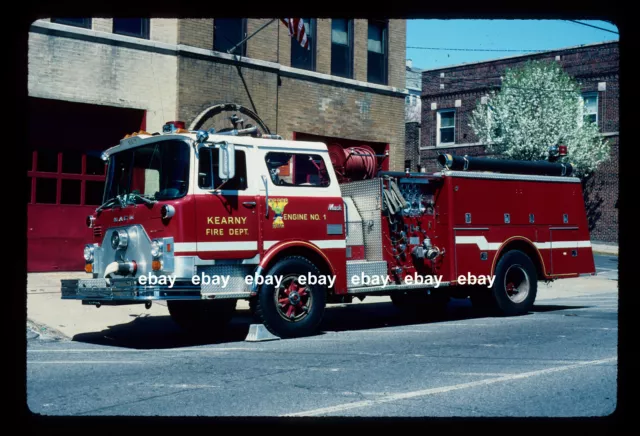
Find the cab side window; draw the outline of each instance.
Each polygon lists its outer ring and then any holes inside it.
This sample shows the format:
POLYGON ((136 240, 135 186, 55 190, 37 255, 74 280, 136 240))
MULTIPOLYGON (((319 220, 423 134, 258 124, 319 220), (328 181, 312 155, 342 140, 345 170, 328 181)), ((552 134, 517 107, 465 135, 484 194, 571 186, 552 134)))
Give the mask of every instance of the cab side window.
POLYGON ((218 162, 218 149, 206 147, 200 148, 199 155, 198 186, 202 189, 242 190, 247 190, 247 173, 245 152, 240 150, 235 149, 235 176, 224 184, 218 176, 219 165, 218 162))
POLYGON ((273 183, 277 185, 294 186, 328 187, 330 183, 330 178, 323 159, 319 155, 296 153, 289 153, 271 152, 266 155, 265 159, 273 183))

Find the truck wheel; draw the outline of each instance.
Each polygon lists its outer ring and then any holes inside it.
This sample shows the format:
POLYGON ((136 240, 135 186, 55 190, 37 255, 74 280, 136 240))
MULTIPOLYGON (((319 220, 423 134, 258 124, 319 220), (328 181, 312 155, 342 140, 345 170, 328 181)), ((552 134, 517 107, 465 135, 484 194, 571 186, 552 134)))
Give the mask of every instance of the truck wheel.
POLYGON ((524 253, 518 250, 511 250, 499 259, 495 272, 495 281, 490 293, 487 297, 480 296, 480 305, 484 304, 489 308, 504 316, 513 316, 528 313, 533 306, 537 293, 537 272, 532 260, 524 253))
POLYGON ((298 276, 320 276, 320 270, 305 258, 297 256, 290 256, 279 261, 267 272, 266 277, 283 277, 279 287, 275 283, 262 285, 256 301, 256 315, 270 332, 282 338, 288 338, 306 336, 315 333, 319 326, 323 316, 326 303, 326 290, 323 286, 306 284, 302 285, 298 283, 298 276))
POLYGON ((167 301, 167 304, 171 318, 175 322, 182 328, 193 333, 205 334, 218 332, 224 328, 232 318, 235 312, 237 299, 222 299, 220 300, 205 300, 199 301, 181 300, 167 301))

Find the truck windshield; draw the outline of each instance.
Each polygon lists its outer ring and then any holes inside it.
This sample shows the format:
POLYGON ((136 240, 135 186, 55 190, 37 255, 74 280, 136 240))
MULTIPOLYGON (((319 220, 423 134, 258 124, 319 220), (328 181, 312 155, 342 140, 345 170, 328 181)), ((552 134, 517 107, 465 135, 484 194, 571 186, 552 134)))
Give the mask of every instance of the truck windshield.
POLYGON ((118 152, 110 156, 104 202, 119 195, 137 194, 157 200, 165 200, 179 198, 186 194, 188 187, 189 165, 189 147, 186 142, 179 140, 166 140, 118 152))

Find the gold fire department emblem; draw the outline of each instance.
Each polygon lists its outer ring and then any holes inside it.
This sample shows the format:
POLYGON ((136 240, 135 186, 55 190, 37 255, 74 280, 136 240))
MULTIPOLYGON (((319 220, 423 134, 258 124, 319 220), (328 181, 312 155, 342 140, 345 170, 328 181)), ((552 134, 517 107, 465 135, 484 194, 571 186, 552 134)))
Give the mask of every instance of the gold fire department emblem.
POLYGON ((270 208, 272 209, 275 215, 274 217, 273 228, 284 228, 283 214, 285 206, 289 203, 287 198, 278 198, 276 199, 269 199, 268 203, 270 208))

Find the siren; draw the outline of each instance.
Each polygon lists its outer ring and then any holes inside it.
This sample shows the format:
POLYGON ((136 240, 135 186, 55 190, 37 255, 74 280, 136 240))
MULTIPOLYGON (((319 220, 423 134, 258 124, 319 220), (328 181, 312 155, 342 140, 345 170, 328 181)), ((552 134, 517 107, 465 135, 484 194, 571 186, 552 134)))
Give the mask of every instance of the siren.
POLYGON ((185 122, 183 121, 167 121, 163 126, 163 133, 173 133, 177 131, 184 130, 185 130, 185 122))
POLYGON ((558 155, 561 156, 566 156, 567 154, 567 146, 565 145, 560 144, 559 146, 558 144, 558 155))

